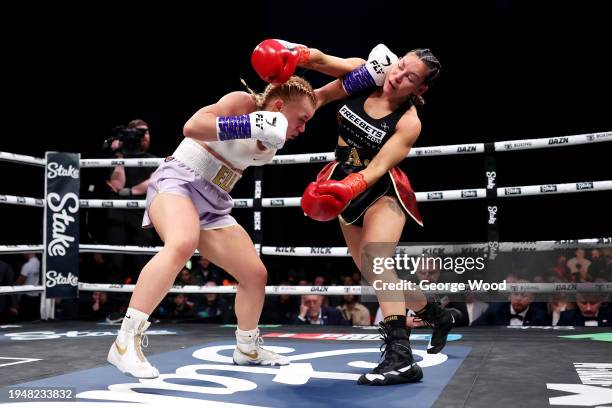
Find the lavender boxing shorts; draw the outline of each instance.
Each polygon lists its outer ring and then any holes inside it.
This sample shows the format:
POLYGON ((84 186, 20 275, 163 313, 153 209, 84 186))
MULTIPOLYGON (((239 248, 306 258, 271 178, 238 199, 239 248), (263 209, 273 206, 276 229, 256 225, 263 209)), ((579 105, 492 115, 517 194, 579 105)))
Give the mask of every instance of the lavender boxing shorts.
POLYGON ((205 230, 222 228, 238 224, 236 220, 230 214, 233 204, 231 196, 226 192, 221 190, 185 164, 173 158, 167 158, 151 176, 146 198, 146 208, 142 225, 145 229, 152 226, 148 211, 155 196, 159 193, 165 193, 176 194, 190 198, 198 212, 200 220, 200 228, 205 230))

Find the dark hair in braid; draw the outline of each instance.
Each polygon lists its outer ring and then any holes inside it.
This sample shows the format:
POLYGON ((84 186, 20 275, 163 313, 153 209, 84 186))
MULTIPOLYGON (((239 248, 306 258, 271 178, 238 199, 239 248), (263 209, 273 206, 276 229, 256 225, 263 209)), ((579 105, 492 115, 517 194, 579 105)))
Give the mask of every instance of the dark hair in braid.
POLYGON ((417 49, 411 50, 408 54, 414 53, 430 70, 428 76, 424 79, 423 84, 429 86, 431 86, 440 75, 441 65, 439 61, 433 54, 430 49, 424 49, 421 48, 417 49))
MULTIPOLYGON (((423 84, 427 86, 431 86, 440 75, 441 65, 439 61, 433 54, 430 49, 424 48, 418 48, 410 51, 405 55, 414 54, 429 68, 429 72, 427 76, 423 81, 423 84)), ((412 99, 414 104, 418 106, 424 105, 425 102, 422 96, 414 95, 413 94, 412 99)))

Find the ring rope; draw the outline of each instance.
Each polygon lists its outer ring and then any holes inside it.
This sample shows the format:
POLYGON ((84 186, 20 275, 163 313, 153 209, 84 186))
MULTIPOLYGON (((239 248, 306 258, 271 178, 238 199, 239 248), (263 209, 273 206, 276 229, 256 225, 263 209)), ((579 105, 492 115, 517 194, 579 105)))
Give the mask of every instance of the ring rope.
MULTIPOLYGON (((523 139, 495 142, 491 144, 496 152, 538 149, 545 148, 571 146, 612 141, 612 132, 593 133, 545 138, 523 139)), ((425 147, 413 147, 407 157, 419 157, 464 154, 477 154, 485 152, 485 143, 448 145, 425 147)), ((112 167, 120 165, 128 167, 156 167, 163 162, 164 158, 154 159, 80 159, 80 166, 89 168, 102 167, 112 167)), ((328 162, 334 159, 334 152, 327 152, 323 153, 313 153, 290 155, 277 155, 270 164, 274 165, 328 162)), ((45 159, 4 152, 0 152, 0 161, 4 161, 42 166, 46 164, 45 159)))
MULTIPOLYGON (((612 180, 604 180, 602 181, 589 181, 555 184, 533 185, 497 188, 497 197, 511 197, 556 194, 575 193, 612 190, 612 180)), ((481 199, 486 198, 486 189, 460 189, 452 190, 421 192, 415 192, 417 202, 481 199)), ((85 208, 108 208, 131 209, 145 209, 146 200, 119 200, 85 199, 80 201, 80 207, 85 208)), ((44 199, 7 195, 0 195, 0 204, 10 204, 26 206, 44 207, 44 199)), ((276 198, 262 198, 262 206, 268 208, 293 207, 300 207, 301 197, 278 197, 276 198)), ((234 208, 253 208, 253 199, 234 199, 234 208)))
MULTIPOLYGON (((508 242, 499 242, 498 252, 535 252, 565 249, 573 249, 577 247, 591 248, 612 247, 612 237, 571 240, 508 242)), ((261 246, 261 253, 265 255, 280 256, 348 257, 350 254, 347 247, 328 247, 322 246, 312 247, 306 246, 302 247, 288 246, 261 246)), ((401 252, 408 255, 419 255, 423 253, 449 254, 460 254, 477 252, 487 252, 490 243, 473 243, 471 244, 437 245, 399 245, 401 252)), ((116 253, 138 255, 153 255, 159 252, 163 247, 159 246, 152 247, 129 245, 107 245, 79 244, 80 253, 116 253)), ((43 245, 0 245, 0 253, 5 254, 34 253, 43 253, 43 245)), ((193 255, 199 255, 197 249, 193 255)))
MULTIPOLYGON (((587 282, 585 283, 506 283, 506 289, 487 290, 483 289, 446 290, 440 289, 428 289, 426 293, 439 294, 472 293, 558 293, 589 292, 598 292, 607 293, 612 292, 612 282, 603 282, 599 283, 587 282)), ((315 294, 328 296, 333 295, 376 295, 376 290, 370 286, 265 286, 265 295, 310 295, 315 294)), ((214 287, 208 286, 188 285, 184 286, 173 286, 168 293, 188 293, 205 294, 209 293, 222 294, 235 294, 238 286, 218 286, 214 287)), ((134 290, 135 284, 121 284, 89 283, 79 282, 79 291, 98 291, 107 292, 130 293, 134 290)), ((0 294, 10 294, 31 292, 43 292, 44 288, 40 285, 26 285, 22 286, 0 286, 0 294)))

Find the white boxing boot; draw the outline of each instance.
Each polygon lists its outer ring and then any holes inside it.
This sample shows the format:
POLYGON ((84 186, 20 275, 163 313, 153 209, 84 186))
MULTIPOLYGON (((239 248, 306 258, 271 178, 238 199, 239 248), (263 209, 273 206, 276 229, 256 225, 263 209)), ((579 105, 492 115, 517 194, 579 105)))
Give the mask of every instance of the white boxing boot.
POLYGON ((115 341, 111 347, 108 353, 107 361, 116 367, 123 373, 138 378, 149 379, 159 377, 159 371, 148 362, 143 353, 141 347, 147 347, 148 341, 145 332, 150 325, 148 321, 148 315, 132 308, 129 308, 123 321, 121 328, 115 341))
POLYGON ((263 340, 260 336, 259 329, 247 331, 236 329, 237 346, 233 354, 233 360, 236 365, 250 365, 277 366, 288 365, 290 362, 288 358, 263 348, 263 340))

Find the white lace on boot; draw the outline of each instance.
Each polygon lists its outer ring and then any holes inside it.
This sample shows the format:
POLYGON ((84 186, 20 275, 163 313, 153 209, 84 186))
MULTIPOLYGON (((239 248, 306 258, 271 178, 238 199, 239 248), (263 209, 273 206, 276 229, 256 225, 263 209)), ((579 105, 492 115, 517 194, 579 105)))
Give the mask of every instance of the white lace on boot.
POLYGON ((138 378, 155 378, 159 376, 159 371, 148 362, 143 353, 141 347, 148 347, 148 339, 145 332, 150 325, 149 321, 142 321, 136 330, 120 330, 117 338, 111 347, 108 353, 107 361, 117 367, 123 373, 138 378))

